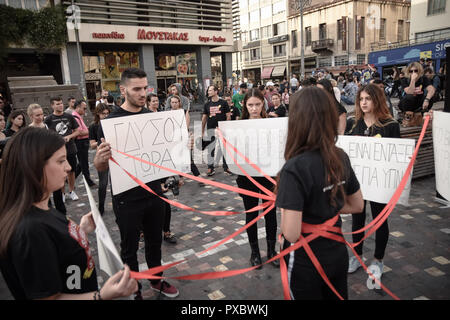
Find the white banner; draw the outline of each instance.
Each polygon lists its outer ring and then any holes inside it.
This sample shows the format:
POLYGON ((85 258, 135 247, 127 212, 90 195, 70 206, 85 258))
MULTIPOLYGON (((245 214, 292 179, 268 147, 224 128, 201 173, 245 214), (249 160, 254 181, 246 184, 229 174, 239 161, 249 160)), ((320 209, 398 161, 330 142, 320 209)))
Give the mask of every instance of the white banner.
POLYGON ((435 111, 433 114, 432 129, 433 135, 434 155, 435 169, 436 189, 446 200, 450 201, 450 113, 435 111))
POLYGON ((90 188, 87 183, 83 178, 86 189, 92 214, 96 227, 95 231, 96 233, 100 269, 102 270, 110 276, 114 275, 116 273, 121 270, 124 266, 119 254, 111 238, 97 207, 90 188))
MULTIPOLYGON (((406 170, 415 147, 415 141, 411 139, 380 138, 356 136, 339 136, 337 145, 348 154, 353 168, 360 184, 364 199, 381 203, 387 203, 397 188, 406 170)), ((264 173, 270 176, 276 176, 284 164, 284 152, 287 134, 288 117, 267 119, 230 121, 219 122, 219 127, 226 139, 251 161, 260 167, 264 173)), ((239 164, 252 176, 262 176, 242 159, 237 154, 233 154, 239 164)), ((226 151, 223 151, 229 168, 233 173, 242 175, 241 171, 233 161, 226 151)), ((400 204, 408 205, 409 193, 412 173, 399 201, 400 204)))
MULTIPOLYGON (((357 136, 339 136, 336 145, 344 150, 348 155, 355 173, 361 186, 363 197, 366 200, 382 203, 388 203, 398 186, 407 168, 414 151, 415 143, 415 139, 391 138, 380 138, 357 136)), ((398 203, 408 206, 412 170, 408 181, 398 203)))
MULTIPOLYGON (((112 148, 144 160, 169 168, 184 172, 190 172, 190 151, 188 147, 188 133, 183 109, 153 113, 148 113, 130 116, 107 119, 101 121, 105 140, 110 143, 112 148)), ((145 183, 174 175, 169 172, 141 162, 113 151, 112 156, 122 167, 145 183)), ((118 194, 138 186, 122 169, 110 161, 109 164, 113 194, 118 194)))

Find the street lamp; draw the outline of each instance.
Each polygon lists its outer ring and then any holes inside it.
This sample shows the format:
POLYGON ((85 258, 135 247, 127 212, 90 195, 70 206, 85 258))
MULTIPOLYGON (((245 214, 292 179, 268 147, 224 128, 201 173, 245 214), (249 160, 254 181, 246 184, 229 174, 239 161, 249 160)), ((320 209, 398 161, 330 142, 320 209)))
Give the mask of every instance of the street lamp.
POLYGON ((300 10, 300 31, 301 51, 301 72, 300 79, 303 80, 305 75, 304 58, 305 45, 304 41, 303 32, 303 12, 304 8, 310 6, 311 4, 311 0, 294 0, 295 10, 300 10))
POLYGON ((74 5, 74 0, 71 0, 70 12, 68 13, 73 13, 73 17, 75 23, 73 25, 75 34, 77 50, 80 72, 80 86, 82 93, 83 97, 87 102, 87 96, 85 79, 84 70, 81 47, 79 37, 79 30, 81 22, 80 19, 80 12, 78 7, 74 5))

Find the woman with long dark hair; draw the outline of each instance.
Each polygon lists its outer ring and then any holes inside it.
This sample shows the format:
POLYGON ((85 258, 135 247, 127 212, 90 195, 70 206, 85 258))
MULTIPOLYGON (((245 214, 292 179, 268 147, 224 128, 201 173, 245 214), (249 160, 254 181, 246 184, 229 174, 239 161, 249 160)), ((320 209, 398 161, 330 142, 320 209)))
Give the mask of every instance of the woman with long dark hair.
MULTIPOLYGON (((301 234, 305 234, 302 226, 303 222, 315 225, 321 224, 341 213, 354 213, 362 211, 363 202, 359 185, 346 153, 335 145, 338 134, 337 130, 338 120, 336 107, 332 97, 321 89, 314 87, 308 87, 291 96, 286 145, 284 154, 286 162, 279 174, 276 205, 281 209, 281 229, 284 239, 284 249, 298 241, 301 234)), ((320 276, 302 247, 292 252, 286 257, 291 295, 293 299, 336 299, 337 297, 320 276)), ((326 238, 320 237, 308 243, 318 259, 330 281, 343 298, 347 299, 347 282, 348 254, 345 244, 326 238)), ((341 227, 342 221, 338 216, 334 227, 341 227)))
MULTIPOLYGON (((264 107, 264 96, 257 88, 250 88, 244 97, 242 112, 242 120, 251 119, 259 119, 268 118, 264 107)), ((269 259, 277 254, 275 250, 277 225, 276 214, 276 208, 274 208, 265 215, 265 220, 267 247, 267 258, 269 259)), ((257 223, 246 229, 251 250, 250 264, 254 266, 262 264, 258 241, 257 228, 257 223)), ((261 193, 263 192, 256 186, 244 175, 238 175, 236 181, 239 188, 261 193)), ((258 205, 260 199, 245 195, 240 194, 243 200, 245 210, 248 210, 258 205)), ((268 190, 273 190, 274 185, 264 177, 251 177, 268 190)), ((258 212, 253 212, 249 213, 246 213, 246 223, 250 222, 258 216, 258 212)), ((272 261, 272 266, 279 267, 279 260, 272 261)))
POLYGON ((8 118, 8 122, 10 126, 7 125, 7 129, 5 129, 3 133, 4 133, 6 137, 10 137, 17 133, 20 130, 26 126, 26 122, 25 115, 22 111, 18 110, 12 112, 11 113, 8 118))
POLYGON ((0 172, 0 268, 4 278, 14 298, 19 300, 38 299, 87 300, 110 299, 130 295, 137 290, 137 282, 130 278, 129 268, 127 266, 107 280, 102 289, 98 290, 94 260, 90 251, 86 233, 92 232, 95 228, 91 213, 83 216, 79 226, 75 223, 48 206, 48 200, 52 192, 62 188, 70 168, 66 158, 65 140, 55 132, 38 128, 28 127, 16 134, 6 147, 0 172))
POLYGON ((347 120, 347 111, 339 102, 336 98, 334 92, 332 82, 326 79, 323 79, 318 82, 317 86, 322 89, 323 89, 329 93, 332 97, 332 99, 335 103, 337 112, 338 112, 338 133, 339 135, 343 135, 345 131, 347 120))
MULTIPOLYGON (((374 84, 370 84, 362 87, 357 94, 355 104, 355 124, 348 134, 352 135, 394 138, 400 138, 400 127, 398 122, 394 120, 388 109, 384 93, 381 88, 374 84)), ((381 278, 383 270, 383 259, 389 236, 388 219, 376 230, 375 241, 375 258, 369 269, 374 270, 374 277, 381 278)), ((366 200, 362 213, 352 217, 352 230, 355 231, 364 227, 366 218, 366 200)), ((370 201, 371 210, 373 219, 377 217, 386 204, 370 201)), ((361 265, 355 257, 351 257, 349 263, 349 273, 355 272, 361 265)), ((354 243, 358 242, 364 237, 364 232, 352 235, 354 243)), ((363 252, 363 242, 355 248, 356 253, 361 256, 363 252)))

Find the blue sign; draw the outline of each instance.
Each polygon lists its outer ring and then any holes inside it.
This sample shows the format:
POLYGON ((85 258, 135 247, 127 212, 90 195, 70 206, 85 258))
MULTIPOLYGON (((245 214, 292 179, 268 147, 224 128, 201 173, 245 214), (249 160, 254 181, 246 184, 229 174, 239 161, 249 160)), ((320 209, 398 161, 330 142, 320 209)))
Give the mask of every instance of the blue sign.
POLYGON ((376 68, 381 68, 387 66, 402 65, 406 65, 413 61, 417 61, 422 57, 426 57, 435 60, 435 65, 438 69, 440 65, 440 60, 446 58, 446 47, 450 46, 450 39, 430 43, 385 50, 368 53, 368 60, 369 64, 374 64, 376 68))

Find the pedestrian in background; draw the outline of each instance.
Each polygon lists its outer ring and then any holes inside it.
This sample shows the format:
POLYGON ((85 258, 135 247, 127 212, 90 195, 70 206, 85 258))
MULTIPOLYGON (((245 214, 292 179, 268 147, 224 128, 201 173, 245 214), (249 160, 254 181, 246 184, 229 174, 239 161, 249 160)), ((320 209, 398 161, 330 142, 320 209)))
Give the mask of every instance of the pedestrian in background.
POLYGON ((43 122, 44 120, 44 115, 42 107, 38 104, 30 104, 27 109, 27 113, 32 122, 31 122, 29 126, 48 129, 47 125, 43 122))

